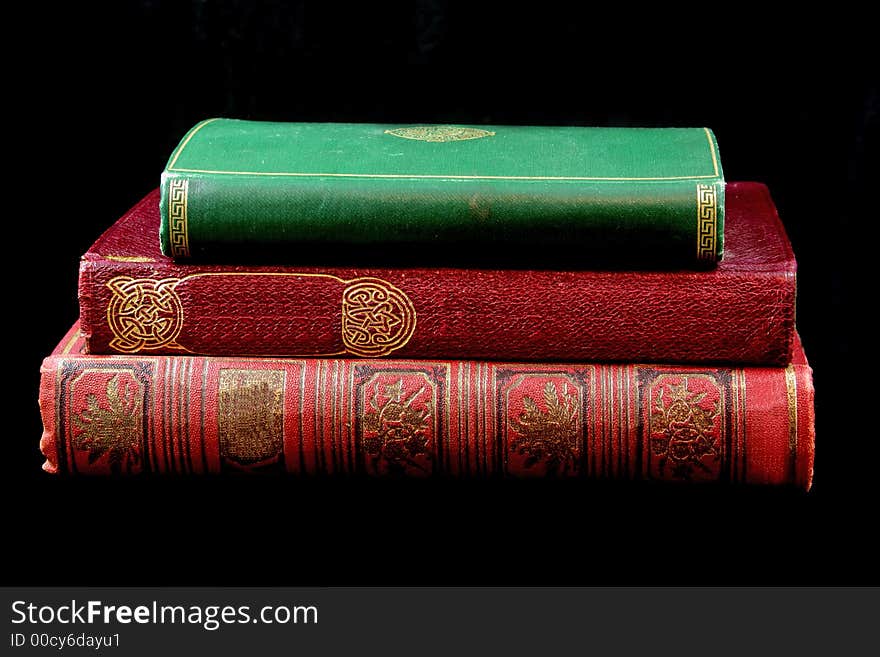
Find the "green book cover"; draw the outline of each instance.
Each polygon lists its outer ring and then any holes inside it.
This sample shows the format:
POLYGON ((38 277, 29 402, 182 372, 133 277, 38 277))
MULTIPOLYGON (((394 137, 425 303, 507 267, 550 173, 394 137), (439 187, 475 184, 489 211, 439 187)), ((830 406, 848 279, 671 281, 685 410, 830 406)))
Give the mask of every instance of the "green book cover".
POLYGON ((176 259, 258 259, 264 253, 294 262, 308 250, 391 248, 443 250, 466 244, 547 258, 557 248, 582 254, 585 267, 598 260, 626 266, 676 265, 684 267, 713 265, 721 257, 723 242, 724 180, 715 137, 708 128, 619 128, 283 123, 212 119, 199 123, 186 134, 169 159, 161 183, 161 245, 164 253, 176 259))

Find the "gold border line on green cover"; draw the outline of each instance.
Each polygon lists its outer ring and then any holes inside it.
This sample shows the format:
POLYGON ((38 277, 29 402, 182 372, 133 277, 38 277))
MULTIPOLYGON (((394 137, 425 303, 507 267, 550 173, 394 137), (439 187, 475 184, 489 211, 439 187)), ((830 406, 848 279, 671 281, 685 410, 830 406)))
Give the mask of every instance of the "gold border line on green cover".
POLYGON ((703 128, 708 142, 714 173, 705 175, 662 177, 579 177, 557 176, 503 176, 481 175, 431 174, 384 174, 309 172, 263 172, 176 168, 175 165, 184 149, 197 132, 218 118, 207 120, 196 126, 180 145, 168 166, 166 171, 228 175, 303 177, 365 178, 386 179, 442 179, 465 180, 548 180, 571 181, 639 181, 690 180, 716 178, 719 176, 715 146, 708 128, 703 128))

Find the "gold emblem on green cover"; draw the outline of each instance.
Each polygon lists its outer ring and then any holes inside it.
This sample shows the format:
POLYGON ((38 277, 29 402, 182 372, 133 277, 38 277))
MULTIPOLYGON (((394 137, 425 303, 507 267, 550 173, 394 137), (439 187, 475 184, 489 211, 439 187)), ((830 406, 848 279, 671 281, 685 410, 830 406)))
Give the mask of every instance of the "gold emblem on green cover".
POLYGON ((417 126, 388 130, 384 133, 400 138, 430 142, 444 142, 470 140, 493 136, 496 132, 475 128, 452 126, 417 126))
POLYGON ((412 336, 416 325, 416 314, 412 303, 405 293, 389 283, 377 278, 359 278, 351 281, 343 292, 342 307, 342 339, 347 351, 357 356, 380 357, 404 346, 412 336))
POLYGON ((220 452, 222 456, 242 465, 250 465, 276 457, 281 453, 283 440, 283 399, 285 372, 278 370, 255 370, 221 369, 219 375, 218 416, 220 452))
POLYGON ((717 197, 715 187, 699 184, 697 190, 698 239, 697 238, 698 259, 703 260, 714 260, 716 256, 717 230, 717 197))
POLYGON ((110 280, 106 285, 113 293, 107 308, 107 322, 114 336, 109 346, 116 351, 126 353, 163 348, 183 349, 175 343, 183 325, 183 309, 181 301, 174 288, 180 279, 174 278, 160 280, 146 279, 135 279, 125 276, 119 276, 110 280))

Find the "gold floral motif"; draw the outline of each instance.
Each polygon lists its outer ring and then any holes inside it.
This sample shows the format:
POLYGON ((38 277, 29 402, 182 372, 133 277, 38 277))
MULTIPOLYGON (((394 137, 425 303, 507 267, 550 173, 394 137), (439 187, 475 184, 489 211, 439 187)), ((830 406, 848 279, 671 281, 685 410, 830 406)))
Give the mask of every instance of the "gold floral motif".
POLYGON ((74 425, 79 432, 73 436, 72 443, 74 448, 83 451, 88 451, 88 463, 92 464, 106 455, 112 472, 119 473, 124 469, 128 473, 141 462, 140 442, 142 433, 142 409, 136 390, 126 385, 117 374, 108 380, 105 391, 107 407, 102 406, 95 394, 87 394, 87 408, 72 417, 74 425))
POLYGON ((374 357, 384 356, 406 344, 414 333, 416 322, 416 315, 412 303, 405 293, 394 286, 380 279, 364 277, 350 281, 343 293, 342 339, 347 351, 357 356, 374 357))
POLYGON ((125 276, 119 276, 110 280, 106 285, 113 293, 107 308, 107 321, 114 337, 109 346, 114 350, 125 353, 163 348, 182 349, 175 342, 183 326, 183 307, 175 288, 180 279, 172 278, 160 280, 148 279, 135 279, 125 276))
POLYGON ((561 398, 555 382, 547 381, 543 390, 544 411, 531 397, 524 396, 522 400, 525 410, 515 419, 511 419, 510 425, 516 435, 511 436, 510 449, 525 458, 524 467, 531 468, 540 462, 544 462, 547 475, 564 475, 576 469, 579 455, 578 430, 578 404, 577 395, 569 392, 568 384, 563 382, 561 398))
POLYGON ((666 466, 671 464, 671 473, 674 478, 690 479, 697 468, 706 473, 713 472, 706 464, 707 460, 720 461, 721 451, 719 433, 716 427, 716 419, 721 413, 721 401, 715 401, 708 409, 705 400, 707 392, 692 392, 689 388, 688 377, 681 377, 680 383, 661 386, 650 422, 652 454, 659 457, 659 469, 661 476, 666 466))
POLYGON ((242 465, 251 465, 277 456, 283 449, 283 406, 284 372, 273 370, 255 370, 221 369, 219 373, 218 416, 220 452, 222 456, 242 465))
POLYGON ((434 411, 432 401, 428 400, 421 404, 422 408, 415 408, 413 402, 425 392, 425 386, 406 397, 403 378, 394 383, 382 386, 378 384, 369 400, 369 409, 363 415, 360 421, 363 433, 362 446, 364 453, 370 457, 373 471, 379 471, 380 462, 384 462, 389 474, 404 474, 409 467, 426 473, 426 468, 416 460, 419 455, 430 458, 431 429, 434 411))
POLYGON ((389 130, 385 130, 385 134, 401 138, 429 142, 444 142, 470 140, 493 136, 495 132, 474 128, 441 125, 439 126, 426 126, 408 127, 389 130))

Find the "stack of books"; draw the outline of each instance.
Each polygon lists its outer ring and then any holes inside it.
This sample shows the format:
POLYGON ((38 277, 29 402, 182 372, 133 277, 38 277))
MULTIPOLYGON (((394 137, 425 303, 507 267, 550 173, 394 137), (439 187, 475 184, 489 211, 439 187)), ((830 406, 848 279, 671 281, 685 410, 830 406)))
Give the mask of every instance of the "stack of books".
POLYGON ((766 186, 756 183, 725 183, 715 138, 708 129, 631 129, 489 126, 478 127, 268 123, 215 119, 195 125, 172 153, 158 189, 143 199, 101 236, 80 261, 80 320, 43 364, 40 395, 46 471, 76 474, 287 472, 301 475, 565 477, 790 485, 808 489, 812 478, 814 435, 812 378, 795 330, 796 261, 766 186))

